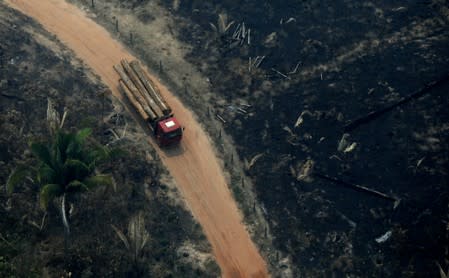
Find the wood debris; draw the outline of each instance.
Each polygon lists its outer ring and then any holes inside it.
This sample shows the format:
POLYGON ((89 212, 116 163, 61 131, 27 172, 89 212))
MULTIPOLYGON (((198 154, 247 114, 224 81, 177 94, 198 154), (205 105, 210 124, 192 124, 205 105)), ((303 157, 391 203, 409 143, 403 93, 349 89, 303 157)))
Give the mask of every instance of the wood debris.
POLYGON ((303 111, 302 111, 300 115, 294 125, 294 128, 296 128, 302 125, 304 121, 304 115, 314 116, 313 115, 309 110, 305 110, 303 111))
POLYGON ((344 133, 338 144, 338 148, 337 148, 339 152, 347 153, 351 152, 356 148, 357 144, 356 142, 352 142, 352 144, 349 140, 350 135, 348 133, 344 133))
POLYGON ((222 123, 226 123, 226 119, 225 121, 224 118, 218 114, 216 114, 216 116, 222 123))
POLYGON ((295 74, 297 71, 299 67, 302 63, 303 62, 299 61, 298 62, 292 71, 291 71, 287 74, 295 74))
POLYGON ((314 164, 315 164, 313 160, 309 159, 305 160, 302 164, 301 162, 295 169, 293 166, 290 166, 290 171, 293 177, 295 177, 297 181, 300 181, 311 182, 312 180, 311 174, 313 173, 314 164))
POLYGON ((250 170, 253 165, 264 155, 264 153, 260 153, 256 155, 248 162, 245 158, 245 166, 247 170, 250 170))
POLYGON ((265 56, 256 56, 255 58, 249 57, 248 68, 249 72, 253 71, 251 70, 254 69, 255 69, 259 67, 264 59, 265 59, 265 56))
POLYGON ((238 42, 238 44, 242 45, 246 43, 246 44, 250 45, 251 43, 251 29, 246 27, 245 22, 240 23, 242 24, 239 23, 235 29, 232 36, 232 40, 235 42, 238 42))
POLYGON ((344 153, 348 153, 353 151, 357 145, 356 141, 355 143, 354 141, 353 143, 346 147, 343 151, 344 153))
POLYGON ((296 19, 292 17, 291 17, 289 18, 288 19, 284 21, 283 17, 282 19, 281 17, 280 24, 280 25, 292 23, 290 22, 296 22, 296 19))
POLYGON ((272 71, 285 78, 286 79, 291 79, 290 77, 281 72, 274 68, 271 68, 272 71))

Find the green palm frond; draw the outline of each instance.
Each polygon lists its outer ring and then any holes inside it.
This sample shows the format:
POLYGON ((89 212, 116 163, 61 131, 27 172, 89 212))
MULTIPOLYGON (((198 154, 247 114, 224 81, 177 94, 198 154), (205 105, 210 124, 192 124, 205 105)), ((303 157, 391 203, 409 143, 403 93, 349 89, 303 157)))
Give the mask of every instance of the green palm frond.
POLYGON ((57 175, 53 168, 51 168, 48 164, 42 163, 37 172, 37 181, 41 184, 55 183, 59 182, 58 179, 57 175))
POLYGON ((49 202, 54 198, 59 196, 63 194, 63 188, 58 184, 46 184, 41 188, 40 193, 40 204, 42 208, 47 209, 48 205, 49 202))
POLYGON ((90 136, 92 133, 92 129, 88 128, 86 128, 79 130, 76 134, 76 140, 81 144, 83 144, 84 143, 86 138, 90 136))
POLYGON ((49 149, 47 145, 42 143, 35 142, 31 142, 30 147, 30 148, 32 152, 36 157, 38 159, 42 162, 50 166, 53 166, 53 162, 51 154, 49 149))
POLYGON ((97 186, 105 186, 114 185, 114 182, 112 177, 113 176, 100 174, 101 175, 97 175, 86 178, 83 182, 88 188, 89 189, 93 188, 97 186))
POLYGON ((75 181, 70 182, 66 188, 66 190, 65 188, 66 193, 70 193, 83 192, 90 190, 89 189, 87 185, 77 180, 73 180, 75 181))
POLYGON ((75 140, 74 140, 70 142, 66 150, 65 151, 68 158, 78 159, 82 159, 83 157, 83 149, 81 144, 80 144, 75 140))
POLYGON ((66 160, 68 156, 67 151, 72 142, 76 141, 76 135, 72 133, 64 133, 63 131, 59 130, 57 131, 55 138, 54 145, 55 151, 59 150, 61 157, 62 164, 66 160))
POLYGON ((90 167, 94 168, 99 165, 115 159, 117 159, 121 157, 124 157, 127 153, 126 151, 120 148, 109 148, 109 147, 98 144, 97 144, 92 147, 90 152, 87 155, 86 161, 90 161, 89 162, 90 167))
POLYGON ((28 166, 19 166, 12 172, 8 178, 6 185, 6 187, 8 194, 11 194, 16 186, 20 183, 24 181, 26 177, 30 175, 31 170, 33 169, 28 166))
POLYGON ((35 172, 33 177, 37 177, 37 182, 41 185, 40 192, 40 205, 43 209, 47 209, 48 205, 57 197, 62 197, 61 205, 63 222, 68 233, 69 229, 68 222, 65 213, 65 200, 66 195, 87 191, 92 188, 99 185, 111 185, 115 186, 112 176, 106 175, 94 175, 97 166, 111 157, 119 155, 118 151, 108 149, 99 144, 93 146, 89 140, 89 145, 85 144, 88 137, 93 131, 90 129, 83 129, 75 133, 65 132, 59 128, 52 131, 53 138, 46 143, 32 142, 29 145, 32 152, 37 161, 37 169, 30 167, 19 167, 9 177, 6 185, 8 192, 12 192, 15 186, 23 180, 29 173, 30 169, 35 172))
POLYGON ((99 144, 95 144, 90 151, 87 156, 88 156, 87 160, 88 160, 96 166, 97 165, 101 163, 109 160, 110 158, 111 157, 109 148, 101 145, 99 144))
POLYGON ((88 176, 90 175, 92 171, 91 170, 88 165, 87 165, 83 162, 79 160, 71 159, 67 159, 69 160, 66 160, 63 167, 62 174, 64 178, 63 180, 68 183, 73 180, 83 180, 88 176))
MULTIPOLYGON (((68 138, 67 136, 68 142, 66 148, 64 151, 65 153, 67 158, 71 158, 85 161, 89 157, 86 157, 85 150, 84 146, 86 138, 92 133, 92 129, 86 128, 79 131, 75 134, 71 134, 68 138)), ((90 163, 86 161, 88 165, 90 163)))
POLYGON ((59 147, 56 143, 52 147, 53 154, 52 152, 53 169, 58 172, 61 171, 62 171, 64 163, 63 157, 59 147))

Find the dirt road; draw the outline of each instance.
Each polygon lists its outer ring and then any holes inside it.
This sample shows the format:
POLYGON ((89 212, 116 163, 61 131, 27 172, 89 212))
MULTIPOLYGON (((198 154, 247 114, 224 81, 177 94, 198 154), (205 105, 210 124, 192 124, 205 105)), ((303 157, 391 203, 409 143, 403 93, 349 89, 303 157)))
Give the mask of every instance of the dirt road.
MULTIPOLYGON (((208 138, 191 114, 163 85, 159 84, 163 93, 172 107, 175 113, 186 129, 182 153, 176 155, 167 153, 155 146, 162 160, 174 178, 181 192, 193 214, 201 225, 212 246, 214 254, 222 271, 223 277, 268 277, 266 265, 241 221, 241 216, 228 188, 208 138)), ((116 97, 120 97, 117 87, 118 77, 112 66, 118 63, 123 58, 133 59, 132 55, 118 42, 112 38, 107 31, 88 18, 83 12, 74 6, 60 0, 41 0, 37 1, 23 0, 6 0, 7 4, 38 21, 50 32, 54 34, 94 71, 111 90, 116 97)))

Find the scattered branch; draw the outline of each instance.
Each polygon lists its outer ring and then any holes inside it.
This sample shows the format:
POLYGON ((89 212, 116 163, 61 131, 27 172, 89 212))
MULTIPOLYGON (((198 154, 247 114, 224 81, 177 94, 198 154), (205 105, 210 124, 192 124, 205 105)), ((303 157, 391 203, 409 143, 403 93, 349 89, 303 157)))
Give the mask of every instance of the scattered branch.
POLYGON ((120 137, 121 139, 125 137, 127 129, 128 124, 127 123, 125 120, 125 126, 123 130, 122 136, 120 137))
POLYGON ((296 128, 300 126, 301 126, 304 121, 304 115, 314 116, 313 115, 309 110, 305 110, 303 111, 302 111, 300 115, 294 125, 294 128, 296 128))
POLYGON ((61 129, 63 126, 65 122, 65 121, 68 111, 67 109, 64 109, 64 111, 61 121, 59 128, 61 129))
POLYGON ((264 59, 265 59, 265 56, 256 56, 253 60, 252 57, 249 57, 249 71, 250 73, 253 68, 254 68, 254 69, 259 67, 264 59))
POLYGON ((115 131, 111 128, 109 128, 108 131, 109 131, 113 134, 116 139, 116 140, 120 139, 120 138, 115 131))
POLYGON ((257 161, 258 160, 265 154, 263 153, 261 153, 256 155, 248 162, 245 158, 245 165, 247 170, 250 170, 251 168, 257 161))
POLYGON ((291 71, 287 74, 295 74, 297 71, 299 67, 302 63, 303 62, 299 61, 298 62, 292 71, 291 71))
POLYGON ((37 228, 40 231, 42 231, 43 227, 44 227, 45 221, 47 214, 47 212, 45 212, 42 218, 40 225, 38 225, 35 221, 31 220, 28 220, 28 223, 33 226, 37 228))
POLYGON ((232 40, 235 42, 238 42, 238 44, 242 45, 246 42, 249 46, 251 42, 251 29, 246 27, 245 22, 240 23, 242 24, 239 23, 235 29, 232 36, 232 40))
POLYGON ((222 117, 218 114, 216 114, 216 116, 222 123, 226 123, 226 122, 223 117, 222 117))
POLYGON ((277 70, 273 68, 271 68, 271 70, 278 74, 286 79, 292 79, 290 77, 277 70))

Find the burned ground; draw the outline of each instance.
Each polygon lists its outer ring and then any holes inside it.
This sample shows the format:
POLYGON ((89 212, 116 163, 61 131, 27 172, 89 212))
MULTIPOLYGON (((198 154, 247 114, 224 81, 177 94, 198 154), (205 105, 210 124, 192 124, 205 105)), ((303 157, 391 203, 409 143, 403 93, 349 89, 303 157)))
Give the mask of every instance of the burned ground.
MULTIPOLYGON (((195 110, 223 152, 217 129, 210 124, 212 115, 219 114, 224 120, 225 133, 231 134, 239 155, 246 160, 246 172, 254 182, 258 200, 269 223, 268 233, 273 235, 275 248, 283 252, 270 255, 270 245, 258 244, 268 257, 273 275, 281 268, 289 268, 284 259, 291 258, 294 276, 319 277, 325 276, 346 277, 420 277, 437 274, 436 261, 447 267, 448 179, 448 84, 430 91, 422 97, 403 105, 345 135, 344 126, 358 117, 391 104, 426 84, 448 74, 448 2, 443 0, 394 2, 388 1, 335 1, 325 4, 320 1, 283 1, 278 4, 265 1, 247 1, 238 6, 232 1, 161 1, 160 5, 166 5, 166 12, 161 14, 150 8, 156 1, 131 1, 126 5, 119 1, 95 1, 96 7, 90 7, 90 0, 74 1, 89 9, 110 30, 138 54, 143 61, 157 69, 162 60, 161 76, 178 91, 178 96, 195 110), (165 45, 156 44, 144 28, 146 24, 157 22, 162 17, 171 19, 168 27, 161 30, 184 42, 186 46, 179 47, 169 40, 161 40, 165 45), (349 189, 317 177, 318 173, 383 192, 401 201, 397 207, 390 201, 349 189), (244 22, 251 31, 251 42, 235 39, 241 37, 235 27, 244 22), (221 32, 217 22, 218 14, 227 14, 228 22, 235 21, 228 31, 221 32), (179 62, 183 54, 203 78, 199 79, 179 62), (258 68, 250 63, 258 57, 266 56, 258 68), (392 235, 383 242, 375 242, 390 231, 392 235), (337 150, 343 137, 350 143, 337 150), (135 15, 140 22, 133 22, 130 15, 135 15)), ((232 182, 237 201, 245 202, 246 192, 232 182)), ((228 164, 237 163, 228 157, 228 164)), ((250 218, 251 209, 244 214, 250 218)))
MULTIPOLYGON (((276 247, 291 258, 297 275, 303 274, 308 277, 325 275, 374 277, 421 276, 437 272, 434 261, 444 264, 447 259, 448 183, 448 87, 446 83, 421 97, 399 107, 370 122, 355 129, 344 136, 350 144, 337 150, 346 124, 363 115, 389 105, 415 91, 429 82, 446 76, 449 62, 448 41, 448 1, 395 2, 387 1, 336 1, 324 4, 319 1, 286 1, 275 3, 248 1, 237 5, 232 1, 172 1, 160 3, 167 8, 167 14, 152 14, 149 1, 135 2, 131 6, 112 1, 109 6, 100 1, 95 1, 102 4, 91 10, 112 31, 118 9, 127 14, 150 14, 153 21, 160 16, 171 17, 173 21, 167 31, 187 44, 186 57, 207 80, 211 92, 197 91, 192 76, 182 74, 184 83, 178 82, 179 96, 195 110, 207 127, 211 115, 219 114, 223 119, 226 132, 231 134, 239 155, 247 160, 247 173, 255 183, 255 189, 269 223, 276 247), (383 192, 402 201, 394 208, 394 202, 349 189, 317 177, 318 173, 383 192), (250 41, 243 39, 237 28, 244 22, 251 31, 250 41), (227 15, 228 23, 235 21, 227 31, 217 21, 219 14, 227 15), (380 244, 374 240, 390 230, 391 238, 380 244), (263 56, 264 60, 257 67, 253 62, 263 56), (314 173, 306 171, 306 165, 313 165, 314 173)), ((155 57, 147 51, 127 42, 147 63, 158 67, 158 60, 164 61, 164 76, 183 72, 171 65, 170 47, 155 49, 159 56, 155 57)), ((273 269, 279 266, 284 257, 272 256, 270 262, 273 269)), ((126 43, 129 29, 120 29, 122 37, 126 43)), ((214 129, 210 127, 211 136, 218 140, 214 129)), ((135 30, 137 39, 141 31, 135 30)), ((87 1, 75 1, 87 5, 87 1)))
POLYGON ((435 261, 445 264, 447 259, 448 141, 447 83, 430 91, 425 95, 349 132, 350 143, 356 142, 355 149, 337 150, 344 133, 344 126, 352 120, 393 103, 422 87, 428 82, 447 76, 449 60, 448 6, 445 0, 403 4, 339 1, 324 5, 318 1, 273 3, 248 1, 237 7, 222 1, 214 3, 185 2, 179 13, 197 23, 181 32, 185 41, 200 40, 189 59, 200 66, 202 58, 209 61, 207 73, 218 96, 228 100, 227 105, 214 106, 227 121, 226 131, 232 134, 240 155, 249 159, 263 153, 248 173, 255 181, 258 197, 265 207, 277 248, 291 255, 298 272, 308 277, 325 275, 373 277, 422 276, 437 272, 435 261), (384 192, 402 200, 395 209, 393 202, 352 190, 316 177, 313 171, 384 192), (212 6, 215 13, 227 13, 228 22, 235 21, 229 32, 219 34, 212 43, 206 34, 214 33, 209 24, 219 24, 207 6, 212 6), (253 35, 249 46, 246 39, 236 45, 236 25, 244 22, 253 35), (260 67, 249 69, 249 64, 258 56, 266 56, 260 67), (388 231, 392 231, 392 237, 380 244, 374 240, 388 231), (252 104, 246 113, 236 113, 242 102, 252 104), (314 164, 312 173, 305 173, 305 165, 314 164))

